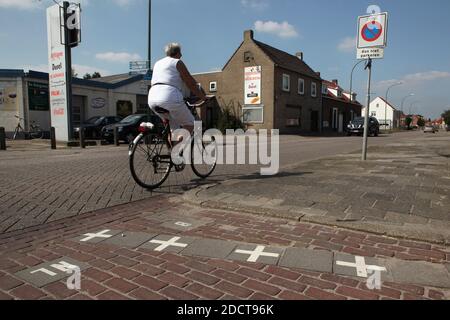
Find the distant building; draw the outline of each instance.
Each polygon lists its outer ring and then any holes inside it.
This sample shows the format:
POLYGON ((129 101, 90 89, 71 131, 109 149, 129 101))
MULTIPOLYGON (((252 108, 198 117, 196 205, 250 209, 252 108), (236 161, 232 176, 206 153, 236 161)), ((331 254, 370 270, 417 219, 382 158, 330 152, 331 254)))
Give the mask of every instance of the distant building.
POLYGON ((331 81, 323 81, 322 85, 323 107, 323 132, 332 132, 343 133, 348 123, 357 117, 361 116, 362 105, 356 100, 356 95, 351 96, 349 92, 347 92, 338 84, 338 80, 331 81))
MULTIPOLYGON (((85 120, 95 116, 120 116, 124 117, 137 112, 147 112, 148 108, 147 99, 149 83, 142 75, 132 76, 128 74, 122 74, 88 80, 73 78, 73 95, 72 100, 73 104, 72 117, 74 126, 78 125, 85 120)), ((32 71, 26 73, 22 70, 0 70, 0 127, 5 127, 7 132, 13 132, 18 122, 16 115, 26 120, 21 123, 24 128, 28 129, 31 122, 36 121, 47 132, 50 128, 50 111, 48 73, 32 71)))
MULTIPOLYGON (((245 31, 243 41, 222 69, 217 72, 195 74, 194 77, 207 93, 215 95, 221 109, 234 108, 237 114, 249 128, 258 129, 279 129, 281 133, 320 132, 322 119, 322 80, 319 74, 306 64, 303 58, 303 52, 292 55, 258 41, 254 39, 253 30, 245 31)), ((202 117, 210 120, 214 117, 213 110, 202 117)))
MULTIPOLYGON (((375 117, 379 122, 381 126, 381 129, 386 129, 391 130, 394 128, 398 128, 401 126, 402 112, 398 110, 393 104, 387 101, 381 97, 376 97, 370 104, 369 112, 369 116, 375 117)), ((365 112, 365 107, 363 110, 363 115, 365 112)))

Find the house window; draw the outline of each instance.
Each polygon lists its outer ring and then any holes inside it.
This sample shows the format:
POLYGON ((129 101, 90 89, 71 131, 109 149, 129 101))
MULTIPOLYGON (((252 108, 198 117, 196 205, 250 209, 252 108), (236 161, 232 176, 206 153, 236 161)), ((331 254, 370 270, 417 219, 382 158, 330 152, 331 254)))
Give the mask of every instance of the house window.
POLYGON ((343 93, 342 90, 338 90, 337 92, 337 96, 340 97, 342 97, 343 93))
POLYGON ((328 93, 328 87, 327 86, 323 84, 322 87, 322 93, 323 95, 327 95, 328 93))
POLYGON ((245 53, 244 51, 244 62, 249 62, 251 61, 253 57, 251 52, 250 51, 246 51, 245 53))
POLYGON ((244 106, 243 109, 243 123, 248 124, 263 124, 264 122, 264 107, 262 106, 255 107, 251 106, 244 106))
POLYGON ((298 93, 302 95, 304 95, 305 91, 305 83, 304 79, 299 78, 298 81, 298 93))
POLYGON ((217 82, 210 82, 209 87, 210 87, 209 91, 212 92, 217 92, 217 82))
POLYGON ((311 87, 311 96, 313 97, 317 97, 317 84, 314 82, 312 82, 311 87))
POLYGON ((332 117, 332 129, 337 129, 338 123, 338 110, 337 108, 333 108, 332 117))
POLYGON ((350 121, 353 121, 355 117, 355 114, 353 110, 351 110, 350 113, 350 121))
POLYGON ((282 90, 286 92, 290 92, 290 76, 286 74, 283 74, 282 85, 282 90))

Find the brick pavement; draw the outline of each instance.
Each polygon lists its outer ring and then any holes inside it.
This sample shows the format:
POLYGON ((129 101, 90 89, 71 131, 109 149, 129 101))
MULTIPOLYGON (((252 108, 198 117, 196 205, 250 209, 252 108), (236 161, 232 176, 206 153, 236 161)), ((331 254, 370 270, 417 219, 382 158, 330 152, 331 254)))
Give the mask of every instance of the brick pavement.
POLYGON ((82 235, 106 229, 185 237, 222 240, 277 247, 300 248, 350 254, 370 258, 384 259, 393 257, 402 261, 427 262, 437 266, 450 265, 450 252, 448 247, 426 243, 402 240, 289 220, 256 216, 243 213, 205 209, 181 203, 177 198, 159 197, 52 222, 42 226, 0 235, 0 299, 225 299, 294 299, 450 299, 449 288, 438 288, 407 283, 383 282, 381 290, 368 290, 364 279, 327 273, 280 267, 276 265, 235 261, 219 258, 195 257, 165 251, 161 252, 141 248, 133 249, 106 243, 84 243, 74 240, 82 235), (82 272, 82 287, 80 291, 68 290, 63 279, 41 287, 34 286, 17 277, 17 272, 38 266, 44 262, 59 261, 63 256, 86 264, 90 267, 82 272), (199 225, 183 227, 174 223, 181 221, 197 221, 199 225))

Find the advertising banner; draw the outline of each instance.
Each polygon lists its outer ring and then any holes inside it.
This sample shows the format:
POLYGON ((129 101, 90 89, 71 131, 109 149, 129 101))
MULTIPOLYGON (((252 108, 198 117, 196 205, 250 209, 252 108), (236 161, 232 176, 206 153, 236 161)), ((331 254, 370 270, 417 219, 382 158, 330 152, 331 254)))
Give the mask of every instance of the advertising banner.
POLYGON ((68 100, 66 78, 66 55, 64 43, 64 34, 61 27, 63 14, 63 10, 58 4, 47 8, 48 51, 49 57, 49 82, 50 100, 51 124, 56 130, 56 140, 65 142, 69 141, 69 127, 68 100))
POLYGON ((16 83, 12 82, 0 82, 0 111, 14 111, 18 112, 17 93, 16 83))
POLYGON ((261 91, 261 86, 262 72, 260 66, 256 66, 252 67, 245 67, 245 99, 244 105, 258 105, 262 104, 261 91))

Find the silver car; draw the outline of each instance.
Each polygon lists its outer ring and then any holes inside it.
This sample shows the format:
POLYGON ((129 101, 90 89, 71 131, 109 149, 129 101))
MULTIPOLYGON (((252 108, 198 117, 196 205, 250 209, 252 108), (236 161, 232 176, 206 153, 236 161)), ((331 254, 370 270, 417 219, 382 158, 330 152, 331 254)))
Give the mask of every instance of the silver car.
POLYGON ((431 133, 435 134, 436 132, 434 127, 432 126, 426 126, 424 130, 424 133, 431 133))

